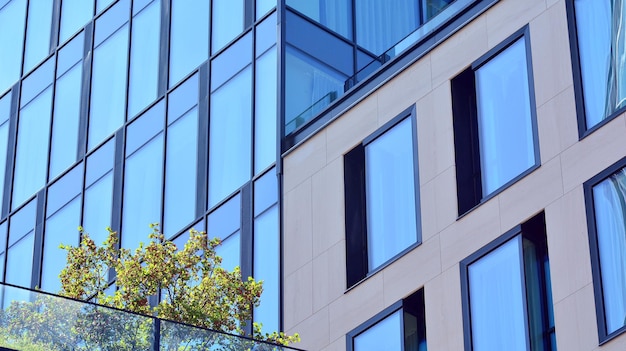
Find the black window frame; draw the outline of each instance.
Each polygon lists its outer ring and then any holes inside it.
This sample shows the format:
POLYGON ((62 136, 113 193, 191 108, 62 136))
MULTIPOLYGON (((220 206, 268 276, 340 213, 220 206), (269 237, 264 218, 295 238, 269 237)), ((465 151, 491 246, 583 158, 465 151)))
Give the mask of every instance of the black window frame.
MULTIPOLYGON (((461 261, 459 264, 461 281, 462 311, 464 342, 464 351, 473 351, 472 340, 472 334, 470 300, 469 266, 492 253, 506 243, 517 237, 530 240, 536 247, 538 254, 535 264, 542 265, 547 261, 549 267, 549 261, 545 213, 541 212, 525 222, 514 227, 461 261)), ((548 301, 553 300, 547 296, 549 292, 551 296, 551 282, 544 269, 536 269, 539 276, 532 279, 537 279, 541 294, 540 299, 541 321, 544 334, 542 350, 553 351, 550 342, 551 335, 555 334, 555 328, 550 326, 548 308, 555 309, 548 301)), ((524 290, 523 297, 525 320, 526 337, 528 344, 528 351, 532 350, 530 331, 530 325, 537 321, 529 316, 527 276, 524 276, 524 290)), ((522 256, 523 266, 527 263, 522 256)))
POLYGON ((590 252, 592 280, 596 310, 596 316, 598 332, 599 345, 602 345, 622 334, 626 331, 626 323, 621 327, 611 333, 607 333, 605 309, 600 261, 600 256, 596 223, 595 210, 595 202, 593 196, 593 188, 607 179, 622 169, 626 168, 626 156, 599 173, 584 183, 583 188, 585 203, 585 209, 587 221, 588 236, 590 252))
POLYGON ((418 152, 417 147, 417 127, 416 108, 414 104, 405 110, 367 137, 361 143, 344 155, 344 182, 345 204, 345 221, 347 288, 351 288, 379 271, 421 244, 421 229, 418 152), (416 241, 371 271, 368 268, 367 218, 366 179, 365 148, 369 144, 406 119, 410 119, 412 130, 412 151, 413 155, 415 215, 416 221, 416 241))
POLYGON ((453 118, 453 127, 455 154, 458 215, 461 217, 500 193, 541 166, 541 162, 537 124, 535 90, 529 26, 527 24, 475 61, 468 67, 451 80, 451 87, 453 118), (480 143, 478 135, 478 125, 477 96, 475 76, 476 71, 491 60, 507 49, 519 40, 524 40, 525 45, 529 93, 530 120, 532 131, 535 163, 527 169, 488 194, 483 194, 480 154, 480 143))
POLYGON ((398 311, 402 311, 401 315, 402 327, 401 333, 402 335, 403 349, 404 351, 405 329, 405 313, 411 314, 417 318, 418 326, 425 339, 426 339, 426 325, 424 287, 422 287, 408 296, 400 300, 389 306, 346 334, 346 351, 356 351, 354 348, 354 339, 364 332, 398 311))
POLYGON ((572 72, 574 92, 576 107, 576 111, 579 139, 581 140, 607 124, 626 111, 626 105, 616 110, 607 116, 600 122, 590 127, 587 126, 585 107, 584 91, 583 87, 582 70, 580 60, 577 30, 577 26, 575 6, 575 0, 566 0, 565 3, 569 37, 572 72))

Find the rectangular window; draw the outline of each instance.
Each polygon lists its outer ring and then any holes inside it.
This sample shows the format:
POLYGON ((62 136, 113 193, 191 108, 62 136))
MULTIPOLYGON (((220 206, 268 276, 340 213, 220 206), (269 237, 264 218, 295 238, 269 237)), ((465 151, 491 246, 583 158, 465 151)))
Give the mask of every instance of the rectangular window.
POLYGON ((566 2, 569 20, 573 70, 576 93, 577 110, 579 118, 579 135, 584 135, 588 130, 601 125, 624 110, 626 103, 626 63, 622 58, 625 53, 623 43, 626 38, 626 34, 622 29, 626 24, 624 0, 576 0, 566 2))
POLYGON ((453 113, 459 214, 463 214, 491 195, 515 181, 538 165, 539 154, 537 141, 535 110, 529 47, 528 29, 524 28, 477 61, 470 67, 452 80, 453 113))
POLYGON ((595 296, 599 334, 601 343, 626 330, 626 164, 626 158, 617 163, 584 184, 586 202, 595 296))
POLYGON ((369 320, 354 330, 347 334, 347 351, 353 351, 396 350, 413 351, 426 351, 426 329, 425 318, 424 297, 423 288, 410 296, 394 304, 369 320))
POLYGON ((352 286, 372 272, 416 245, 420 239, 419 230, 420 229, 418 179, 415 118, 413 107, 390 122, 368 138, 360 145, 345 155, 345 174, 346 224, 348 286, 352 286))
POLYGON ((465 334, 465 351, 499 350, 540 350, 545 351, 556 350, 556 343, 552 305, 549 263, 545 225, 545 215, 541 213, 523 224, 516 227, 464 260, 460 264, 462 281, 463 311, 465 334))

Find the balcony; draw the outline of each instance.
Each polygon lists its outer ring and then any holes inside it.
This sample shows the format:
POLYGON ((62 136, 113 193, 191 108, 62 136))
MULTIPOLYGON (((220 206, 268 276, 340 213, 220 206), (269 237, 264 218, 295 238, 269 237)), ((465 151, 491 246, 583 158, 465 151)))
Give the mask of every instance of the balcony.
POLYGON ((297 349, 254 340, 236 335, 232 335, 152 317, 140 315, 111 308, 8 285, 0 284, 0 350, 44 350, 48 351, 61 350, 178 350, 201 350, 224 351, 246 350, 255 351, 288 351, 297 349))

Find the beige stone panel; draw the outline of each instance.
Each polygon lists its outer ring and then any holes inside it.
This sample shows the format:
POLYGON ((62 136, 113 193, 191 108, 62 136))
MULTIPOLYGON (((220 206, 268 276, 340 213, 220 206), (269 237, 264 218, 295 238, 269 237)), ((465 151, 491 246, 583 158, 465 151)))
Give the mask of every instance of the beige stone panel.
MULTIPOLYGON (((530 23, 531 41, 531 49, 533 61, 534 81, 536 103, 539 107, 554 97, 568 87, 573 85, 569 39, 565 3, 561 3, 551 7, 530 23)), ((528 1, 522 1, 518 3, 525 3, 528 1)))
POLYGON ((521 28, 532 20, 546 9, 545 0, 505 0, 498 3, 486 12, 486 22, 488 33, 488 42, 489 48, 496 46, 512 34, 521 28))
POLYGON ((500 226, 500 207, 498 201, 498 197, 495 197, 472 210, 453 224, 441 232, 440 237, 442 269, 446 270, 496 238, 503 233, 500 226))
POLYGON ((437 200, 436 196, 437 194, 435 181, 433 180, 420 186, 420 205, 421 231, 422 241, 424 242, 429 240, 438 233, 437 228, 437 222, 436 218, 437 214, 437 200))
POLYGON ((327 306, 333 301, 342 297, 346 288, 346 274, 345 243, 343 240, 320 255, 313 260, 313 311, 315 312, 327 306))
POLYGON ((621 334, 621 335, 601 346, 593 350, 602 351, 621 351, 626 350, 626 334, 621 334))
POLYGON ((330 340, 334 340, 341 337, 381 311, 386 307, 383 303, 383 278, 382 274, 375 274, 359 284, 349 291, 341 298, 331 303, 329 307, 330 321, 330 340))
POLYGON ((560 2, 563 2, 559 0, 546 0, 546 3, 547 7, 553 6, 554 5, 560 2))
POLYGON ((573 145, 578 141, 578 129, 577 118, 573 87, 571 86, 558 95, 541 106, 537 110, 537 119, 541 159, 545 162, 557 156, 562 152, 573 145))
POLYGON ((424 183, 431 180, 438 174, 455 164, 454 140, 451 104, 451 93, 450 82, 446 81, 420 100, 417 102, 417 120, 418 148, 420 168, 420 183, 424 183))
POLYGON ((431 54, 432 75, 433 79, 432 86, 438 86, 447 80, 449 80, 455 76, 477 59, 488 51, 487 32, 487 23, 484 14, 474 20, 446 41, 433 50, 431 54))
POLYGON ((312 200, 312 183, 309 178, 294 189, 286 193, 284 197, 284 248, 283 252, 284 266, 284 274, 289 275, 299 268, 312 260, 312 210, 311 206, 312 200))
POLYGON ((550 262, 551 280, 553 297, 553 301, 558 302, 562 300, 592 282, 590 255, 583 191, 582 186, 578 186, 566 194, 561 198, 546 208, 546 225, 550 262))
POLYGON ((442 172, 435 180, 435 185, 436 199, 435 203, 436 209, 436 214, 437 230, 441 231, 456 222, 458 213, 456 177, 456 171, 455 167, 450 167, 442 172))
POLYGON ((423 243, 387 267, 383 270, 384 296, 384 305, 390 305, 408 296, 420 287, 427 281, 434 278, 441 273, 439 237, 435 237, 430 240, 423 243))
POLYGON ((382 125, 406 109, 412 106, 415 102, 426 94, 431 90, 431 70, 430 57, 426 56, 406 69, 401 73, 379 89, 377 94, 378 98, 378 115, 379 125, 382 125))
POLYGON ((287 334, 291 334, 298 333, 301 338, 301 342, 293 345, 295 347, 305 350, 320 350, 329 345, 329 315, 328 308, 318 311, 311 316, 288 331, 287 334))
POLYGON ((452 351, 463 350, 463 328, 462 315, 459 265, 454 265, 432 280, 426 283, 424 290, 425 298, 425 305, 427 345, 429 350, 452 351))
POLYGON ((284 157, 283 165, 284 180, 283 185, 284 193, 291 190, 306 179, 310 177, 326 165, 326 131, 321 131, 301 145, 295 150, 284 157))
POLYGON ((313 285, 313 280, 312 263, 309 262, 293 273, 284 277, 284 314, 283 312, 285 330, 291 330, 297 325, 308 318, 312 315, 313 285))
POLYGON ((558 303, 554 306, 557 347, 560 350, 585 351, 590 350, 594 350, 598 344, 598 339, 595 310, 595 306, 592 286, 588 285, 582 289, 558 303))
POLYGON ((345 223, 344 219, 345 215, 343 158, 337 158, 312 177, 312 246, 313 258, 345 238, 345 223))
POLYGON ((623 157, 626 149, 626 126, 623 115, 608 123, 568 149, 561 154, 563 179, 564 189, 566 192, 586 181, 623 157))
POLYGON ((342 156, 350 150, 378 128, 378 105, 376 95, 372 95, 351 109, 346 113, 337 119, 326 128, 327 138, 327 160, 330 161, 342 156))
POLYGON ((345 336, 336 339, 327 347, 321 350, 322 351, 345 351, 346 349, 346 340, 345 336))
POLYGON ((559 198, 563 193, 560 159, 556 158, 541 166, 505 190, 499 195, 499 199, 501 218, 501 226, 505 231, 519 224, 539 212, 549 204, 559 198))

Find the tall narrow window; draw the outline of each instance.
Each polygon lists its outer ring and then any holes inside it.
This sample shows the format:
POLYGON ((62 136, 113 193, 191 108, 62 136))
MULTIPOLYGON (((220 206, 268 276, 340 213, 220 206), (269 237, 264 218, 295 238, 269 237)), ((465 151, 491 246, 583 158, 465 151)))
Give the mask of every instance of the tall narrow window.
POLYGON ((462 287, 464 300, 463 307, 465 330, 465 349, 469 351, 498 350, 543 351, 556 350, 547 246, 544 213, 513 229, 461 262, 462 287))
POLYGON ((458 204, 460 214, 464 213, 479 203, 486 197, 498 191, 538 164, 538 148, 536 144, 536 132, 534 112, 534 99, 531 91, 532 83, 530 66, 528 62, 528 35, 525 28, 513 36, 479 60, 471 67, 452 80, 452 87, 454 122, 454 134, 456 151, 458 204))
POLYGON ((587 205, 591 255, 593 266, 593 278, 598 317, 598 324, 600 341, 606 340, 610 336, 623 332, 626 328, 626 169, 625 165, 626 159, 622 160, 602 173, 585 183, 585 192, 587 205))
POLYGON ((418 206, 419 200, 418 189, 415 138, 415 118, 410 112, 406 112, 365 140, 363 144, 346 154, 345 159, 346 234, 348 265, 348 285, 351 286, 387 262, 419 242, 419 215, 418 206))

